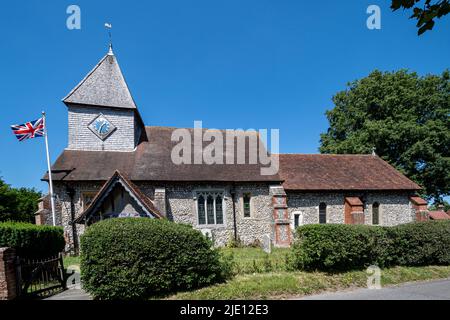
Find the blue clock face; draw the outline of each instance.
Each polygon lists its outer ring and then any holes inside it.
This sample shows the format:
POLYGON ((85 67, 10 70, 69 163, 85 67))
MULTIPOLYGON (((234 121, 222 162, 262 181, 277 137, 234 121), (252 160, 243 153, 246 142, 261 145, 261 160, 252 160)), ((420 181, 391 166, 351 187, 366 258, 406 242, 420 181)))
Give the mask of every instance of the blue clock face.
POLYGON ((110 122, 108 120, 104 115, 100 114, 89 124, 89 126, 90 130, 97 135, 97 137, 103 140, 107 139, 116 129, 116 127, 110 122))
POLYGON ((111 124, 105 119, 104 118, 100 118, 95 121, 94 126, 95 130, 101 135, 105 135, 109 132, 111 128, 111 124))

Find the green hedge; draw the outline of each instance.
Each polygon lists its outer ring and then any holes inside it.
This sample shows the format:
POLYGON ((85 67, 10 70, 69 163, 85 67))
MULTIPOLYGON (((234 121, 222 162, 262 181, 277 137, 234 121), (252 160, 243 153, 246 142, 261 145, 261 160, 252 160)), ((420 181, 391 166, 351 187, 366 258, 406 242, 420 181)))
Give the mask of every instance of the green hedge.
POLYGON ((390 227, 355 225, 308 225, 300 227, 296 230, 296 235, 290 258, 291 267, 295 269, 318 270, 345 270, 358 269, 372 265, 383 267, 395 265, 409 266, 428 265, 450 265, 450 222, 444 221, 431 221, 429 222, 414 223, 390 227))
POLYGON ((86 290, 98 299, 140 300, 163 295, 181 290, 186 290, 209 285, 223 280, 228 277, 231 271, 231 264, 223 262, 217 249, 211 249, 211 242, 198 231, 189 226, 158 219, 117 218, 105 220, 88 227, 81 239, 81 269, 83 285, 86 290))
POLYGON ((2 222, 0 225, 0 247, 11 247, 16 249, 16 253, 21 257, 28 258, 44 258, 54 256, 63 251, 64 250, 65 242, 62 227, 42 226, 19 222, 2 222))
POLYGON ((407 224, 398 226, 394 228, 395 232, 395 244, 393 250, 393 254, 397 257, 396 264, 407 266, 430 265, 450 265, 450 221, 430 221, 428 222, 407 224))

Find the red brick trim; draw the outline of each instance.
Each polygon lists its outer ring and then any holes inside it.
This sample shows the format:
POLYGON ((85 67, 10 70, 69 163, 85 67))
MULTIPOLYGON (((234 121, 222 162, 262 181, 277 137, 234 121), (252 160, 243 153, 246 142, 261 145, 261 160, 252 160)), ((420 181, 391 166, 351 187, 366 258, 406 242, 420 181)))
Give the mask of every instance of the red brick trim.
POLYGON ((11 248, 0 248, 0 300, 12 300, 16 298, 16 281, 15 258, 16 260, 15 250, 11 248))

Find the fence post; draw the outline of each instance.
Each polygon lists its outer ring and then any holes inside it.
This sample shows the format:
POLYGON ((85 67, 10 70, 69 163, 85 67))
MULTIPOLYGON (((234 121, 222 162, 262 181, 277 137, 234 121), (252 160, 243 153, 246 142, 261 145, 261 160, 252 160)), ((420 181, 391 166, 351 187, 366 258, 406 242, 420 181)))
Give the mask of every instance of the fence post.
POLYGON ((12 300, 17 297, 16 280, 16 268, 15 264, 16 258, 15 249, 11 248, 0 248, 0 300, 12 300))
POLYGON ((15 262, 15 266, 16 274, 15 272, 16 278, 16 289, 17 297, 20 297, 22 293, 22 283, 23 285, 22 278, 22 269, 21 258, 18 256, 16 256, 15 262))
POLYGON ((63 290, 66 290, 67 288, 67 277, 66 272, 64 266, 63 258, 63 254, 61 253, 59 253, 58 258, 58 266, 60 270, 61 282, 61 283, 63 290))

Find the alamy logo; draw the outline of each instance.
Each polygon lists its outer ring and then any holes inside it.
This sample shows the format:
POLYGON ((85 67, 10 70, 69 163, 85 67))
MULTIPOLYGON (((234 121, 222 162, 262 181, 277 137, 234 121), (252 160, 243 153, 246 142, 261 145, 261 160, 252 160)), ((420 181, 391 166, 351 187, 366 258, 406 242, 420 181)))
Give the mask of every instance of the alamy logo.
POLYGON ((66 283, 68 288, 75 289, 81 289, 81 282, 80 273, 80 269, 78 265, 72 265, 67 267, 67 271, 70 275, 68 278, 66 283))
POLYGON ((368 275, 367 281, 367 285, 368 289, 381 289, 381 270, 378 266, 372 265, 367 268, 366 272, 368 275))
POLYGON ((66 12, 69 16, 66 21, 66 25, 69 30, 77 30, 81 29, 81 10, 79 6, 77 5, 70 5, 69 7, 68 5, 66 12))
POLYGON ((195 121, 193 131, 188 129, 177 129, 172 132, 171 141, 178 143, 172 148, 171 157, 172 162, 177 165, 186 164, 205 164, 209 165, 218 164, 234 165, 235 164, 258 164, 262 165, 260 171, 261 175, 274 175, 278 173, 279 167, 279 129, 270 129, 270 152, 268 149, 268 129, 261 129, 258 131, 250 129, 245 131, 241 129, 214 130, 214 129, 202 130, 202 121, 195 121))
POLYGON ((367 9, 366 13, 371 15, 367 18, 366 24, 368 29, 371 30, 377 29, 377 30, 381 29, 381 10, 379 6, 377 5, 370 5, 367 9))

